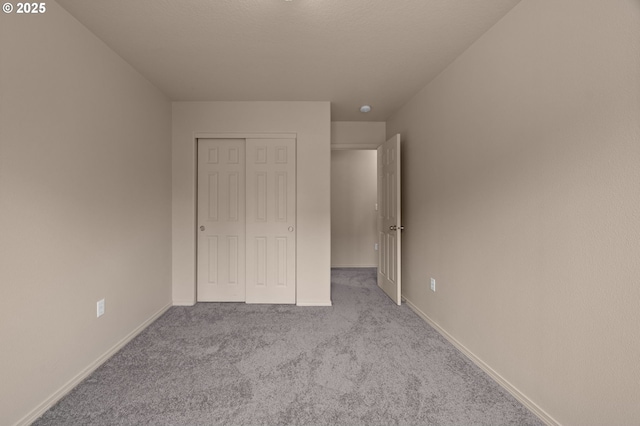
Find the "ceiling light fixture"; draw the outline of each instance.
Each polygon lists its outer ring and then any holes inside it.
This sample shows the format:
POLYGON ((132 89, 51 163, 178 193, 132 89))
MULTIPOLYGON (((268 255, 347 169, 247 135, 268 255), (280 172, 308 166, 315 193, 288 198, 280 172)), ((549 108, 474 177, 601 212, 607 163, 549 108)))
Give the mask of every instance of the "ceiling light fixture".
POLYGON ((367 113, 371 111, 371 106, 367 105, 364 105, 360 107, 360 112, 365 113, 367 113))

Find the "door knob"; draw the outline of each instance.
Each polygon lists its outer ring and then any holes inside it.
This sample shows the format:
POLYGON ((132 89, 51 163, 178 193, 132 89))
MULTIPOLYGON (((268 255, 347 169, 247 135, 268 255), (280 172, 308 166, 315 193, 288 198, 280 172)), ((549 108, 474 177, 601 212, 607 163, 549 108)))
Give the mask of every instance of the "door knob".
POLYGON ((395 225, 391 225, 390 227, 389 225, 389 230, 393 231, 398 229, 397 228, 395 225))
POLYGON ((200 226, 200 230, 203 231, 205 231, 205 226, 200 226))

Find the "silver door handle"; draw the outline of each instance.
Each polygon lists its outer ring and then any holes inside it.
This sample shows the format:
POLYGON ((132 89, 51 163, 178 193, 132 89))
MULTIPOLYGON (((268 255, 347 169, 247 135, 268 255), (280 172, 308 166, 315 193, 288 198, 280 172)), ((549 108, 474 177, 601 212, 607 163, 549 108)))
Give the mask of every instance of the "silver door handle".
POLYGON ((203 231, 205 231, 205 226, 200 226, 200 230, 203 231))
POLYGON ((400 231, 404 230, 404 226, 398 226, 400 227, 393 225, 392 224, 389 228, 389 230, 393 231, 398 230, 402 230, 400 231))

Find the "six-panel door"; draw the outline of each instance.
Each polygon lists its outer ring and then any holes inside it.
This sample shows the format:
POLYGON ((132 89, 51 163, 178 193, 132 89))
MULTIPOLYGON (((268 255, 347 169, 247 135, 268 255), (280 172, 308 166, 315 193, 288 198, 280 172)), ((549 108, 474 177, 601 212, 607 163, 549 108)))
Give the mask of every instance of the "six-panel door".
POLYGON ((296 270, 296 139, 199 139, 198 144, 198 246, 197 301, 245 301, 249 303, 296 303, 296 270))
POLYGON ((401 223, 400 176, 401 169, 400 158, 400 135, 398 134, 388 140, 378 148, 378 222, 379 246, 378 284, 395 303, 401 304, 401 233, 402 227, 401 223))
POLYGON ((247 280, 246 293, 246 303, 287 303, 292 304, 296 302, 295 274, 296 256, 296 150, 295 139, 246 139, 246 186, 247 190, 246 217, 246 276, 247 280))
POLYGON ((243 139, 199 139, 198 144, 198 206, 197 287, 197 301, 245 301, 245 145, 243 139))

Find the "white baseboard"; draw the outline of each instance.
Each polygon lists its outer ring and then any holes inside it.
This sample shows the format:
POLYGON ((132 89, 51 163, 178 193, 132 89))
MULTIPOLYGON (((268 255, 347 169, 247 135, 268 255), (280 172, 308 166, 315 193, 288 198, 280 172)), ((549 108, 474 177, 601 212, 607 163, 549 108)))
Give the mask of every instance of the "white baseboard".
MULTIPOLYGON (((323 302, 319 302, 311 301, 313 302, 305 301, 300 301, 296 302, 297 307, 298 306, 332 306, 332 302, 331 301, 323 302)), ((194 306, 195 302, 191 300, 174 300, 173 302, 173 306, 194 306)))
POLYGON ((194 306, 196 302, 193 300, 173 300, 173 306, 194 306))
POLYGON ((419 316, 424 320, 458 349, 476 365, 480 368, 515 398, 549 426, 562 426, 552 417, 493 369, 442 328, 427 315, 409 300, 403 296, 403 301, 419 316))
POLYGON ((135 337, 152 323, 173 305, 170 304, 165 306, 151 316, 97 359, 90 364, 74 377, 51 395, 34 409, 16 423, 15 426, 26 426, 31 424, 87 377, 135 337))
POLYGON ((331 301, 323 302, 311 302, 299 301, 295 303, 298 306, 305 307, 316 306, 325 307, 329 307, 333 306, 331 301))

